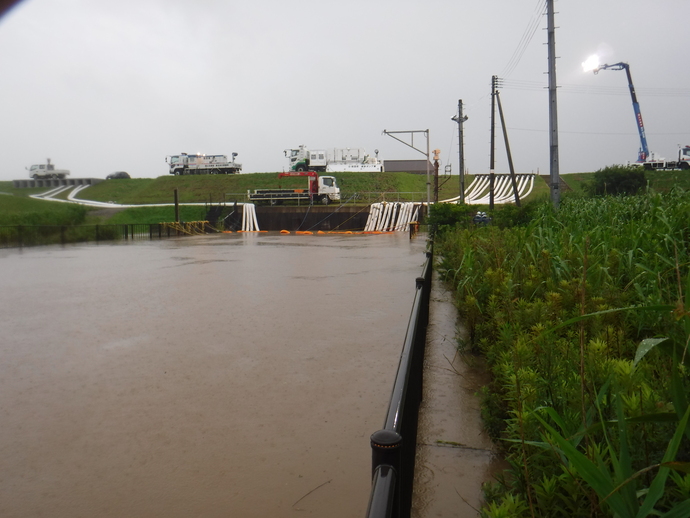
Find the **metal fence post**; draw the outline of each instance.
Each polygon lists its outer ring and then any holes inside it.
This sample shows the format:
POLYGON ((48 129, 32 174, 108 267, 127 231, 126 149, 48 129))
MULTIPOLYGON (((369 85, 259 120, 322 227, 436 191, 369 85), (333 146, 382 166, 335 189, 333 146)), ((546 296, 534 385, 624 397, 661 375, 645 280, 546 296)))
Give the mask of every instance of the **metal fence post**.
MULTIPOLYGON (((389 467, 393 469, 397 475, 396 479, 400 478, 402 450, 401 449, 403 439, 401 435, 392 430, 382 429, 372 434, 370 441, 372 452, 372 479, 376 476, 378 470, 383 467, 389 467)), ((392 516, 397 518, 400 514, 400 483, 398 482, 395 486, 392 505, 392 516)))

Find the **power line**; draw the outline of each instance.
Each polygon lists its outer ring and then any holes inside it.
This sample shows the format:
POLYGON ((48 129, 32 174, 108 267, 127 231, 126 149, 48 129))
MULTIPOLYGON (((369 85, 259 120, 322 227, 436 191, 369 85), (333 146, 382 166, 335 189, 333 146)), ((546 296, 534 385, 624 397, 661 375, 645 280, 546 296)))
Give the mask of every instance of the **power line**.
MULTIPOLYGON (((579 94, 629 96, 629 89, 626 87, 613 87, 588 85, 562 84, 559 87, 559 92, 579 94)), ((636 87, 636 92, 647 97, 690 97, 690 88, 668 88, 652 87, 648 88, 640 87, 636 87)), ((543 83, 534 81, 514 80, 504 80, 503 85, 504 89, 529 91, 544 90, 546 87, 543 83)))
MULTIPOLYGON (((600 132, 578 131, 564 131, 559 128, 559 133, 589 135, 599 135, 622 136, 637 136, 639 133, 625 132, 600 132)), ((646 132, 649 134, 656 136, 687 136, 689 132, 662 133, 654 132, 646 132)), ((545 129, 521 128, 509 127, 510 131, 522 131, 533 132, 546 133, 549 131, 545 129)))
POLYGON ((512 73, 519 63, 526 50, 533 38, 536 31, 540 24, 542 14, 543 16, 545 0, 538 0, 535 10, 519 42, 510 59, 499 76, 502 77, 507 77, 512 73))

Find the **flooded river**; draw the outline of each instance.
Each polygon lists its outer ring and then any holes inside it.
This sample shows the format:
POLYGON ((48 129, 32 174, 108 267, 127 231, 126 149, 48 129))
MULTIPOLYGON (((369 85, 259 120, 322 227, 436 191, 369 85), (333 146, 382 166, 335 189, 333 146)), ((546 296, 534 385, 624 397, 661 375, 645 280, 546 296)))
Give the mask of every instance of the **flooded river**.
POLYGON ((327 516, 331 518, 364 516, 370 488, 370 434, 382 426, 412 303, 414 284, 424 260, 424 239, 410 242, 405 235, 335 235, 224 234, 167 240, 0 251, 0 517, 252 517, 327 516))

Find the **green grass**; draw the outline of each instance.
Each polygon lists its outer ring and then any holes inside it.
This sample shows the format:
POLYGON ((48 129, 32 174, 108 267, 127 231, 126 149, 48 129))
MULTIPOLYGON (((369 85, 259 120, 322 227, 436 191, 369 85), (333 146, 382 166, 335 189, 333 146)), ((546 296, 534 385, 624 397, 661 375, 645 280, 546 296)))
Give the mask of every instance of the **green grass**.
POLYGON ((52 202, 25 197, 10 195, 0 195, 0 225, 76 225, 84 223, 88 211, 84 206, 66 203, 52 202))
MULTIPOLYGON (((308 180, 304 177, 286 177, 278 179, 278 173, 256 173, 236 175, 209 175, 174 177, 160 177, 153 179, 139 179, 108 181, 97 184, 82 191, 79 197, 99 201, 113 201, 124 204, 172 203, 174 199, 174 189, 178 190, 179 201, 183 203, 206 202, 211 201, 215 203, 224 199, 241 201, 243 196, 250 190, 265 188, 307 188, 308 180)), ((401 173, 334 173, 343 194, 355 192, 426 192, 426 177, 401 173)))
MULTIPOLYGON (((168 207, 139 207, 124 209, 107 218, 107 224, 154 224, 175 221, 175 215, 174 206, 168 207)), ((203 206, 180 206, 180 220, 185 222, 205 220, 206 214, 206 208, 203 206)))
MULTIPOLYGON (((278 173, 255 173, 234 175, 166 176, 155 178, 112 180, 98 183, 81 191, 78 196, 84 199, 133 205, 163 203, 173 203, 176 188, 180 203, 197 203, 242 200, 248 190, 276 187, 291 188, 307 188, 307 178, 299 177, 278 179, 278 173)), ((0 182, 0 221, 28 223, 32 221, 66 221, 76 216, 63 204, 37 200, 31 200, 22 205, 20 199, 26 200, 29 195, 45 192, 46 188, 15 189, 12 182, 0 182), (27 213, 26 219, 18 215, 27 213)), ((404 173, 334 173, 341 188, 343 201, 349 200, 353 193, 417 193, 413 199, 426 199, 427 176, 404 173)), ((143 209, 127 209, 116 213, 112 220, 109 213, 100 212, 96 209, 87 209, 86 223, 124 222, 128 223, 169 221, 168 212, 172 209, 147 208, 143 209)), ((667 192, 672 186, 690 189, 690 173, 678 171, 651 171, 646 174, 650 186, 660 192, 667 192)), ((439 200, 458 197, 460 189, 459 176, 441 177, 439 179, 439 200)), ((583 195, 583 186, 594 173, 576 173, 561 176, 576 195, 583 195)), ((550 187, 538 176, 532 194, 523 202, 548 199, 550 187)), ((182 218, 189 221, 202 212, 198 209, 183 209, 182 218)), ((357 202, 362 203, 377 201, 381 195, 363 196, 357 202)), ((469 187, 475 176, 465 176, 465 188, 469 187)))
MULTIPOLYGON (((307 177, 286 177, 278 179, 278 173, 256 173, 235 175, 209 175, 174 177, 172 176, 149 179, 129 179, 105 181, 82 190, 78 196, 83 199, 124 204, 139 204, 170 203, 174 202, 174 190, 178 189, 178 196, 181 203, 219 202, 224 199, 241 201, 248 190, 264 188, 307 188, 307 177)), ((421 193, 421 198, 426 200, 427 184, 426 175, 418 175, 406 173, 334 173, 342 192, 343 199, 347 200, 354 192, 361 193, 421 193)), ((459 195, 459 176, 443 177, 442 175, 439 179, 439 199, 449 199, 459 195)), ((46 189, 13 189, 11 182, 0 182, 0 192, 8 192, 17 196, 21 196, 43 192, 46 189)), ((548 192, 548 186, 538 178, 535 185, 535 193, 548 192)), ((473 180, 473 176, 466 176, 465 183, 466 189, 473 180)), ((414 198, 420 200, 419 194, 414 198)))

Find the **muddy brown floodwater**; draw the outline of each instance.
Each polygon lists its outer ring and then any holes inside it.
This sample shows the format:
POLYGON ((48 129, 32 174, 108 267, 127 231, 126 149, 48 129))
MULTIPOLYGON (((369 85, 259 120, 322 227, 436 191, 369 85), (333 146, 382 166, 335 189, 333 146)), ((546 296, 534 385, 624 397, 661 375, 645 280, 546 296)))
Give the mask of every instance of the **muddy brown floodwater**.
POLYGON ((382 426, 412 303, 415 277, 421 273, 425 241, 401 235, 306 236, 267 234, 226 234, 157 241, 2 250, 0 258, 0 517, 213 517, 364 516, 370 489, 370 435, 382 426))

